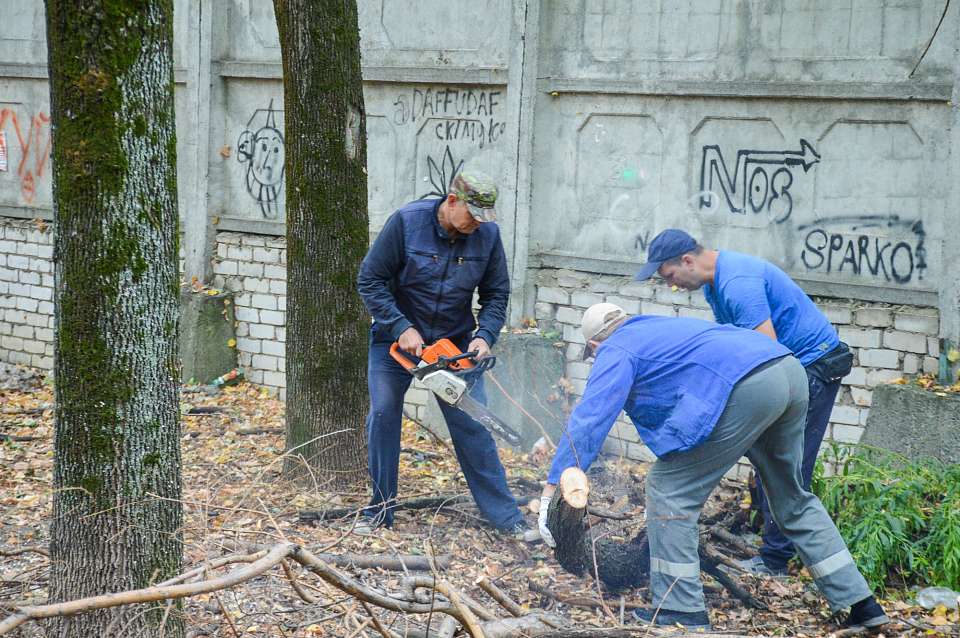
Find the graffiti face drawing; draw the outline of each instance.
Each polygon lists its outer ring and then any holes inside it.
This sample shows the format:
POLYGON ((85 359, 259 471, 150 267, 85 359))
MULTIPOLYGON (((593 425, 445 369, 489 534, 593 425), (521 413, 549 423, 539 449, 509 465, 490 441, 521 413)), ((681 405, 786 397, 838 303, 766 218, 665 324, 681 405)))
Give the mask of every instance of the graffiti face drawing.
POLYGON ((275 126, 275 112, 270 101, 268 109, 258 109, 247 124, 248 128, 241 133, 237 143, 238 151, 237 155, 238 161, 246 164, 245 181, 246 190, 257 202, 265 219, 275 219, 278 215, 278 200, 284 173, 284 142, 282 133, 275 126), (250 127, 259 112, 267 112, 266 125, 253 132, 250 127))
POLYGON ((284 168, 283 141, 282 134, 274 128, 263 127, 253 136, 253 156, 251 160, 251 172, 255 180, 263 186, 276 186, 282 181, 284 168))

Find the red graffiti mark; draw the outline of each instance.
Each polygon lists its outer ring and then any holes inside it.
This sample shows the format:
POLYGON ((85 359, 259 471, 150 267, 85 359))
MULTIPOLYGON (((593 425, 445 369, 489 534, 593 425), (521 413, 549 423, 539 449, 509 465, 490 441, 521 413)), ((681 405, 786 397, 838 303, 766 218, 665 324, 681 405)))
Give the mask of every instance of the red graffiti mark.
POLYGON ((21 153, 21 158, 17 169, 17 173, 21 181, 21 193, 25 202, 32 203, 36 193, 36 181, 44 175, 45 166, 50 155, 51 143, 51 136, 49 130, 50 117, 41 111, 30 119, 30 127, 25 138, 15 113, 12 109, 0 109, 0 131, 4 131, 6 123, 9 119, 17 138, 21 153), (30 164, 32 150, 32 168, 30 164), (42 131, 46 126, 46 132, 42 131))

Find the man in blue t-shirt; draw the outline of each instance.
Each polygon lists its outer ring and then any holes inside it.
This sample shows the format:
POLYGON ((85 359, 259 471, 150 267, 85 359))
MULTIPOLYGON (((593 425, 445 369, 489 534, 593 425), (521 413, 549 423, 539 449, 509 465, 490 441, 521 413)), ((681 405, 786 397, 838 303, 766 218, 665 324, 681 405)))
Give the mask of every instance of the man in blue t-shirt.
MULTIPOLYGON (((718 323, 730 324, 762 333, 787 347, 800 361, 806 370, 809 390, 809 404, 804 432, 804 450, 801 471, 802 487, 809 489, 816 459, 842 378, 850 372, 852 357, 848 347, 840 341, 834 328, 823 314, 796 283, 778 267, 764 260, 737 252, 706 249, 683 230, 667 229, 655 237, 648 248, 648 260, 636 277, 641 280, 658 273, 667 284, 688 290, 702 289, 718 323)), ((756 504, 764 516, 763 543, 759 557, 742 563, 744 567, 758 574, 786 575, 788 562, 795 552, 793 546, 774 521, 761 480, 758 484, 756 504)))
POLYGON ((546 522, 550 501, 564 470, 574 466, 586 471, 598 455, 603 442, 621 411, 628 415, 644 443, 658 458, 646 477, 646 515, 650 557, 650 590, 653 607, 635 612, 638 619, 649 624, 710 630, 710 623, 703 596, 698 553, 700 510, 713 489, 744 453, 750 454, 770 491, 770 507, 834 611, 852 607, 845 624, 878 627, 889 621, 857 568, 839 532, 817 497, 799 485, 800 446, 807 408, 807 379, 803 368, 785 346, 749 330, 694 319, 647 316, 628 317, 620 307, 602 302, 585 310, 581 328, 585 343, 585 358, 597 353, 581 400, 572 413, 556 451, 541 499, 539 526, 542 539, 550 546, 556 545, 546 522))

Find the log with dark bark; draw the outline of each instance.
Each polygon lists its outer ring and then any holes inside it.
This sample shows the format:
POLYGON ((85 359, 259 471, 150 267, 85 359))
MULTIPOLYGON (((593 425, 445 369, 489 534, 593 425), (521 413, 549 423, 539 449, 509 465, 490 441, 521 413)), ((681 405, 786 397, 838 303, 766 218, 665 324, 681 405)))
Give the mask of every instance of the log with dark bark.
MULTIPOLYGON (((650 568, 649 547, 644 529, 628 543, 602 539, 586 524, 585 516, 588 511, 589 483, 585 474, 577 468, 569 468, 562 475, 548 512, 547 524, 556 542, 555 557, 565 570, 581 577, 585 572, 598 579, 611 591, 641 586, 648 584, 650 568)), ((751 608, 766 609, 766 605, 754 597, 727 574, 718 569, 718 564, 729 562, 713 547, 701 543, 699 551, 702 568, 728 590, 735 597, 751 608)))
POLYGON ((757 599, 738 584, 736 580, 725 573, 718 568, 718 564, 701 547, 700 556, 702 570, 708 573, 715 579, 735 597, 749 607, 756 609, 766 610, 769 609, 767 605, 757 599))
MULTIPOLYGON (((443 494, 436 496, 415 498, 399 500, 390 506, 394 511, 405 510, 432 509, 439 509, 448 508, 472 501, 472 496, 468 494, 443 494)), ((299 510, 298 515, 298 521, 302 523, 329 520, 357 515, 360 506, 333 508, 325 510, 299 510)), ((531 497, 524 496, 517 498, 518 505, 522 505, 531 497)))
POLYGON ((558 487, 550 503, 547 518, 547 525, 556 543, 554 550, 556 559, 566 571, 576 575, 582 575, 588 563, 588 556, 584 546, 586 531, 584 522, 589 494, 589 483, 584 473, 577 468, 569 468, 562 473, 558 487))
MULTIPOLYGON (((448 494, 431 497, 426 497, 400 500, 391 506, 394 511, 402 510, 433 509, 448 507, 470 501, 471 497, 467 494, 448 494)), ((360 507, 347 507, 333 508, 325 510, 299 510, 298 515, 298 521, 302 523, 307 522, 329 520, 355 515, 360 507)))
POLYGON ((584 520, 588 511, 589 483, 585 474, 577 468, 568 468, 562 475, 549 509, 547 524, 556 542, 555 557, 564 569, 576 575, 583 575, 586 571, 592 576, 597 576, 611 590, 640 586, 648 580, 649 568, 649 554, 644 533, 627 543, 596 538, 584 520))

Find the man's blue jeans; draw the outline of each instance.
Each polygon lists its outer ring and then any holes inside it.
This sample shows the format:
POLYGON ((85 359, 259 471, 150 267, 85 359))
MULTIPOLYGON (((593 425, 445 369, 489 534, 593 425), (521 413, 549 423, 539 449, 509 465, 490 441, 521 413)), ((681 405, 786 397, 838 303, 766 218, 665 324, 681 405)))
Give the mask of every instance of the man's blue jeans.
MULTIPOLYGON (((809 491, 815 464, 841 381, 827 383, 807 371, 809 394, 809 401, 804 434, 804 445, 801 471, 802 487, 809 491)), ((766 566, 776 570, 785 568, 788 562, 795 555, 795 548, 781 531, 774 520, 759 476, 757 476, 757 505, 764 517, 763 542, 760 550, 760 554, 766 566)))
MULTIPOLYGON (((370 399, 370 412, 366 421, 369 472, 371 476, 373 492, 370 504, 363 513, 389 528, 393 522, 393 506, 397 497, 402 415, 404 395, 413 379, 412 375, 401 367, 389 354, 391 342, 371 341, 368 358, 368 383, 370 399)), ((505 471, 500 461, 495 443, 490 433, 481 425, 465 414, 442 401, 437 401, 448 427, 457 458, 473 497, 481 513, 495 527, 509 529, 524 519, 507 485, 505 471)), ((470 394, 479 401, 486 403, 482 377, 474 386, 470 394)), ((462 351, 467 346, 465 342, 456 344, 462 351)))

